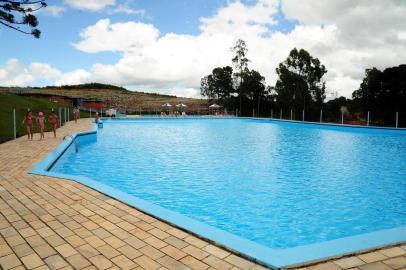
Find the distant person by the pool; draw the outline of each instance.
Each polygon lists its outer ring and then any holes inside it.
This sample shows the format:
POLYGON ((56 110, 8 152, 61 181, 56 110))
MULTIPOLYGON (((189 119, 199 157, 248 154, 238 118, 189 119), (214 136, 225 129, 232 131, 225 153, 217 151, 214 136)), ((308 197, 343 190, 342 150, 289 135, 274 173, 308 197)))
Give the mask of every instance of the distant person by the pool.
POLYGON ((98 124, 99 122, 99 118, 100 118, 98 113, 96 111, 95 118, 95 123, 98 124))
POLYGON ((75 123, 77 123, 77 119, 79 118, 79 110, 76 106, 73 110, 73 115, 75 123))
POLYGON ((43 112, 38 112, 37 123, 40 133, 40 140, 44 139, 45 138, 44 134, 44 130, 45 118, 43 112))
POLYGON ((32 114, 32 112, 29 108, 25 117, 22 122, 24 125, 24 123, 26 124, 26 128, 28 137, 28 140, 33 140, 33 123, 35 118, 32 114))
POLYGON ((49 117, 50 122, 52 130, 54 134, 54 138, 56 138, 56 132, 58 121, 58 117, 55 113, 53 109, 52 108, 51 115, 49 117))

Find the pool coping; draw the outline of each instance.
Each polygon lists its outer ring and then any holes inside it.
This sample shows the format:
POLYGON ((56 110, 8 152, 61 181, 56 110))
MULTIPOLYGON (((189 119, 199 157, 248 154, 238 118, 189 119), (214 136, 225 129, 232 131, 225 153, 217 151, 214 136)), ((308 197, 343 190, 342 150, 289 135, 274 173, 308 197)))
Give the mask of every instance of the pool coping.
MULTIPOLYGON (((273 249, 206 224, 170 210, 164 208, 106 185, 100 183, 88 177, 71 175, 51 172, 49 170, 63 154, 74 141, 77 137, 82 136, 97 134, 97 126, 93 123, 93 129, 85 132, 73 133, 67 137, 63 142, 30 170, 29 173, 58 178, 73 180, 123 202, 172 225, 178 227, 235 253, 265 266, 276 269, 301 265, 310 264, 330 259, 363 252, 380 248, 390 245, 400 244, 406 242, 406 226, 382 230, 313 244, 284 249, 273 249)), ((264 119, 262 118, 249 118, 252 119, 264 119)), ((142 118, 135 118, 134 120, 142 118)))

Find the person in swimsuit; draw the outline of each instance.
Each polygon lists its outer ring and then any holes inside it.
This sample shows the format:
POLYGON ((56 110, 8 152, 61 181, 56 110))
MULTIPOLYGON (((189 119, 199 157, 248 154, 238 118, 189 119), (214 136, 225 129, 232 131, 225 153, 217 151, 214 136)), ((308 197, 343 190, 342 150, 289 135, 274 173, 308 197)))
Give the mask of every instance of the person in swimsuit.
POLYGON ((78 121, 79 115, 79 109, 78 108, 74 108, 73 111, 73 119, 75 119, 75 125, 78 121))
POLYGON ((100 119, 98 112, 96 112, 94 119, 95 117, 95 123, 98 124, 99 122, 99 117, 100 119))
POLYGON ((43 112, 39 112, 38 115, 37 119, 37 123, 40 133, 40 140, 44 139, 45 138, 44 135, 44 128, 45 118, 43 112))
POLYGON ((49 115, 49 119, 51 126, 52 130, 54 134, 54 138, 56 138, 56 131, 58 122, 58 118, 54 111, 52 110, 50 117, 49 115))
POLYGON ((32 114, 31 110, 28 110, 25 118, 24 119, 22 123, 24 124, 24 123, 26 124, 26 128, 28 137, 28 140, 33 140, 33 123, 35 118, 32 114))

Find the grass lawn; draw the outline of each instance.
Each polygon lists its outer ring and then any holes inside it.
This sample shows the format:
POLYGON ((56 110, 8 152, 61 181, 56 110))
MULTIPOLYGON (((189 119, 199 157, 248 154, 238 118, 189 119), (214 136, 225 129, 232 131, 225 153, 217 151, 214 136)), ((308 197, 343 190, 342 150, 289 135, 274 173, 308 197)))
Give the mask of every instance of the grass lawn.
MULTIPOLYGON (((22 122, 26 114, 28 107, 32 110, 35 117, 39 111, 45 112, 44 113, 47 121, 45 125, 45 130, 48 131, 50 130, 50 126, 48 121, 48 117, 53 107, 58 116, 58 108, 62 108, 67 107, 60 104, 54 103, 42 98, 36 98, 24 96, 20 96, 12 94, 0 94, 0 143, 8 140, 13 139, 13 108, 17 109, 16 110, 16 117, 17 137, 26 135, 26 127, 22 122)), ((34 125, 34 131, 35 133, 39 132, 38 127, 35 123, 34 125)), ((81 117, 87 117, 90 115, 87 113, 81 113, 81 117)), ((73 119, 72 112, 72 108, 69 108, 70 112, 70 119, 73 119)), ((62 121, 64 118, 63 113, 62 115, 62 121)))

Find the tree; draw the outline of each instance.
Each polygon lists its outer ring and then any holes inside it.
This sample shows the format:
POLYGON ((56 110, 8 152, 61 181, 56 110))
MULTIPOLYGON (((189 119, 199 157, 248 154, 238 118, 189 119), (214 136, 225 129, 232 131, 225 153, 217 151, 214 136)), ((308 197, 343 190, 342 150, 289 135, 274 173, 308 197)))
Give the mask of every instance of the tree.
POLYGON ((236 70, 234 74, 235 79, 238 85, 240 105, 240 114, 242 110, 242 100, 243 92, 241 86, 243 82, 244 73, 247 72, 248 68, 248 62, 250 61, 246 56, 246 55, 248 51, 246 43, 242 39, 238 39, 235 44, 231 49, 235 54, 235 55, 232 59, 233 64, 236 70))
POLYGON ((258 71, 252 70, 248 70, 244 73, 243 77, 243 81, 240 87, 241 88, 243 93, 246 93, 247 97, 252 100, 253 104, 256 104, 256 108, 258 115, 260 111, 260 103, 262 98, 264 97, 266 88, 265 83, 265 77, 262 76, 258 71))
POLYGON ((375 109, 379 94, 381 90, 382 86, 382 75, 383 75, 381 71, 374 67, 371 69, 365 69, 365 76, 363 80, 360 85, 359 89, 353 92, 352 96, 354 100, 359 107, 359 109, 366 111, 375 109))
POLYGON ((233 69, 229 66, 224 67, 220 67, 213 69, 212 74, 204 77, 201 81, 201 94, 212 99, 220 100, 222 103, 234 92, 233 85, 233 78, 232 80, 233 69))
POLYGON ((39 38, 41 33, 36 27, 38 26, 38 21, 36 17, 33 13, 38 10, 47 6, 46 2, 42 0, 41 1, 29 0, 0 0, 0 24, 25 34, 32 34, 35 38, 39 38), (22 27, 27 28, 32 28, 31 31, 27 30, 23 30, 22 27))
POLYGON ((288 57, 284 62, 280 63, 276 71, 278 78, 275 87, 275 89, 278 95, 278 100, 282 106, 291 106, 305 109, 307 105, 315 104, 319 107, 321 107, 325 98, 325 83, 322 78, 327 71, 324 65, 322 65, 319 59, 312 57, 306 50, 302 49, 298 50, 295 47, 290 53, 288 57))
POLYGON ((365 76, 358 90, 354 91, 352 95, 354 103, 355 110, 362 112, 371 111, 373 114, 373 119, 376 121, 380 121, 387 125, 393 125, 395 120, 395 112, 399 112, 404 117, 400 117, 401 124, 406 123, 404 119, 406 115, 406 65, 399 65, 401 66, 386 68, 383 72, 374 67, 365 71, 365 76))

